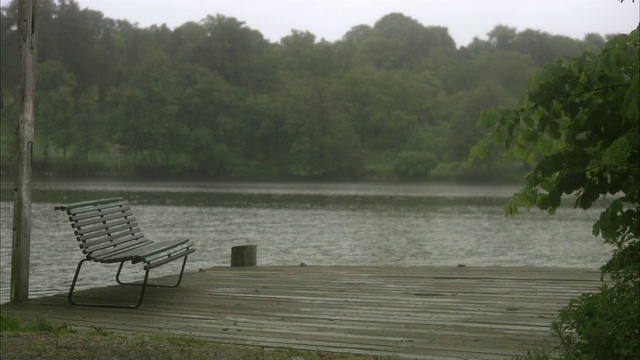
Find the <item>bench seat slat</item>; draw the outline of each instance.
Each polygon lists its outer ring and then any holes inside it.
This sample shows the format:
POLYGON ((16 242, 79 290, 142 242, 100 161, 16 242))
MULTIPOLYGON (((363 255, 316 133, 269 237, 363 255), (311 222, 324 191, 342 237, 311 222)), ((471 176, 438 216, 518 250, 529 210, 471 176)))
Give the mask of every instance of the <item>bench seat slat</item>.
POLYGON ((94 253, 90 254, 93 259, 97 261, 106 261, 113 262, 114 260, 121 261, 135 260, 139 258, 139 255, 136 250, 152 244, 154 243, 142 235, 134 241, 118 247, 112 249, 108 249, 104 251, 98 253, 94 253))
POLYGON ((88 212, 82 213, 75 215, 71 215, 69 221, 79 221, 94 217, 104 216, 109 215, 116 213, 121 213, 121 212, 130 210, 130 208, 127 204, 126 206, 120 206, 107 209, 103 210, 97 210, 92 212, 88 212))
POLYGON ((192 248, 188 248, 183 250, 183 252, 176 254, 174 254, 170 257, 164 258, 164 259, 153 262, 150 263, 145 266, 145 270, 152 269, 154 268, 182 258, 196 251, 192 248))
POLYGON ((117 240, 130 235, 136 234, 141 232, 139 228, 128 227, 117 231, 112 231, 110 230, 108 234, 97 237, 91 238, 79 245, 84 248, 89 248, 102 245, 109 243, 112 243, 117 240))
POLYGON ((126 211, 117 214, 113 214, 105 216, 95 217, 87 219, 81 221, 73 222, 72 226, 75 228, 81 228, 85 226, 109 222, 109 221, 119 219, 133 217, 133 213, 130 211, 126 211))
POLYGON ((115 248, 112 250, 121 249, 124 247, 127 242, 134 242, 140 238, 144 236, 139 230, 137 231, 130 231, 119 234, 116 236, 102 239, 103 241, 90 244, 89 246, 82 246, 83 250, 87 253, 97 253, 104 249, 115 248))
POLYGON ((145 250, 143 254, 140 255, 145 258, 147 258, 164 252, 169 251, 173 248, 186 245, 190 246, 190 239, 180 239, 182 240, 155 243, 154 246, 150 246, 144 249, 145 250))
POLYGON ((126 230, 135 228, 139 228, 138 223, 134 222, 130 223, 127 221, 122 225, 118 224, 107 229, 104 229, 104 226, 99 228, 103 230, 91 232, 87 234, 80 235, 76 234, 77 236, 77 240, 81 242, 89 243, 89 240, 101 237, 102 236, 126 230))
POLYGON ((94 232, 99 232, 101 231, 115 228, 125 224, 133 227, 137 226, 137 222, 135 217, 131 217, 124 219, 110 221, 106 224, 101 223, 83 227, 74 231, 77 240, 82 241, 90 238, 95 237, 94 232))
POLYGON ((188 242, 188 238, 183 240, 162 242, 152 243, 148 244, 141 248, 137 248, 130 251, 119 254, 117 256, 124 257, 135 257, 142 258, 156 254, 167 250, 173 247, 181 245, 188 242))
POLYGON ((145 263, 150 263, 162 258, 166 257, 170 257, 174 254, 184 251, 184 249, 188 249, 189 248, 193 245, 189 242, 176 247, 173 247, 164 251, 151 255, 145 256, 142 258, 145 263))
POLYGON ((61 210, 66 212, 71 215, 94 210, 99 209, 104 209, 116 206, 127 205, 128 201, 120 197, 105 199, 82 202, 64 205, 56 206, 54 210, 61 210))

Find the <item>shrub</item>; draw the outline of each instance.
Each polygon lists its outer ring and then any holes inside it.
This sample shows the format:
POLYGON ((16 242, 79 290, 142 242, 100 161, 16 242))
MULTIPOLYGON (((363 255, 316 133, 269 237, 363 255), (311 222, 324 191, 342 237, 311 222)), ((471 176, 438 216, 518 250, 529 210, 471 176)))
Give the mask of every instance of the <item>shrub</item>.
POLYGON ((431 171, 437 166, 438 162, 437 157, 433 154, 427 152, 405 151, 398 155, 395 160, 393 170, 395 175, 401 178, 416 179, 424 179, 428 178, 431 171))
POLYGON ((617 282, 613 286, 603 285, 598 293, 589 293, 571 301, 569 305, 560 312, 559 320, 555 321, 551 327, 560 339, 564 349, 566 358, 570 359, 619 360, 640 358, 640 337, 638 324, 640 323, 639 308, 640 289, 638 281, 633 282, 617 282))

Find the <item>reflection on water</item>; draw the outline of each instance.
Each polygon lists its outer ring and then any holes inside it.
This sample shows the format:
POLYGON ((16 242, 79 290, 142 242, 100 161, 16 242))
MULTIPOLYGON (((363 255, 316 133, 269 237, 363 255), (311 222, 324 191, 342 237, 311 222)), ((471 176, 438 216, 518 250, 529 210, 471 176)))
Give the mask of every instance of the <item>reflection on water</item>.
MULTIPOLYGON (((412 183, 338 182, 201 182, 195 181, 191 182, 137 181, 111 180, 109 181, 99 180, 64 181, 56 180, 41 180, 35 182, 35 188, 42 190, 104 191, 151 192, 181 192, 214 193, 259 194, 289 194, 334 196, 341 195, 436 196, 453 196, 472 197, 476 196, 495 197, 504 197, 512 195, 519 187, 511 185, 486 185, 480 186, 449 183, 412 183)), ((2 186, 6 188, 13 186, 3 181, 2 186)))
MULTIPOLYGON (((75 191, 60 185, 38 185, 33 198, 60 199, 33 205, 30 290, 32 297, 67 291, 77 263, 82 257, 64 215, 52 208, 65 198, 70 201, 84 200, 100 196, 126 196, 135 202, 134 210, 146 235, 152 239, 167 240, 177 237, 190 237, 197 245, 197 252, 189 257, 188 270, 228 265, 232 245, 257 244, 259 265, 297 265, 303 262, 310 265, 416 265, 523 266, 600 267, 610 256, 610 248, 591 235, 591 226, 599 214, 599 209, 585 211, 562 207, 554 217, 540 211, 524 212, 516 218, 504 218, 501 205, 517 189, 506 187, 471 187, 439 186, 446 196, 438 196, 422 185, 325 184, 259 184, 254 188, 246 184, 227 184, 197 192, 198 185, 166 184, 145 187, 118 183, 112 187, 103 183, 91 189, 81 186, 75 191)), ((12 203, 3 197, 0 207, 1 213, 0 303, 7 301, 9 293, 12 203)), ((82 287, 112 284, 113 276, 103 265, 87 264, 82 287)), ((155 275, 177 272, 176 267, 167 266, 154 270, 155 275)))

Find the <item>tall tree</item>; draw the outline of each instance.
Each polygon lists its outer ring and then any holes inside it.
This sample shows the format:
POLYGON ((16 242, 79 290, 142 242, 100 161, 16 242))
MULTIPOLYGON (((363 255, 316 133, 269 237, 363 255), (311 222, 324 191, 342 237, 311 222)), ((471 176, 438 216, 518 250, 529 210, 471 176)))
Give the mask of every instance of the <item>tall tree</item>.
POLYGON ((169 58, 165 53, 158 50, 154 50, 147 53, 133 71, 130 81, 119 94, 118 105, 121 111, 116 127, 116 141, 135 154, 143 155, 148 166, 155 167, 161 154, 165 162, 170 154, 171 138, 178 108, 175 96, 176 82, 175 74, 169 58))
POLYGON ((247 27, 244 22, 239 21, 232 17, 226 17, 218 14, 214 17, 209 15, 202 22, 208 38, 204 46, 208 55, 208 68, 221 74, 229 83, 236 85, 241 85, 245 79, 243 75, 243 66, 251 57, 261 53, 267 43, 260 33, 247 27))
POLYGON ((59 57, 51 59, 61 61, 66 69, 73 74, 77 82, 77 86, 74 92, 74 97, 77 102, 81 94, 95 83, 98 78, 98 69, 95 65, 98 61, 96 47, 101 29, 102 16, 100 12, 85 9, 81 10, 76 0, 64 1, 59 1, 55 26, 56 42, 59 57))
POLYGON ((7 99, 20 85, 21 77, 20 66, 21 66, 18 48, 18 40, 16 28, 15 28, 18 21, 18 1, 14 0, 6 6, 2 7, 0 23, 0 109, 4 108, 7 99))
POLYGON ((281 43, 284 50, 282 60, 286 62, 288 71, 299 77, 317 76, 328 77, 334 73, 334 69, 333 48, 325 42, 316 43, 316 37, 311 32, 305 31, 292 30, 291 34, 282 38, 281 43))
POLYGON ((355 176, 360 172, 362 164, 360 142, 358 137, 349 121, 350 108, 345 101, 345 93, 343 88, 320 78, 314 78, 304 81, 291 81, 282 93, 284 107, 283 112, 286 116, 284 131, 290 140, 288 173, 295 176, 314 177, 355 176))
POLYGON ((44 154, 44 166, 48 172, 48 165, 50 149, 53 144, 63 149, 63 167, 66 162, 66 156, 68 147, 75 143, 78 128, 73 121, 75 117, 75 106, 73 94, 76 85, 74 77, 66 71, 59 61, 49 60, 38 64, 39 84, 38 96, 36 104, 37 125, 40 131, 38 132, 44 154))
POLYGON ((373 28, 376 34, 383 38, 397 42, 398 46, 397 53, 397 65, 402 66, 411 65, 423 58, 427 57, 434 49, 443 49, 451 52, 455 51, 456 47, 454 40, 449 36, 447 28, 439 27, 425 27, 416 20, 399 13, 393 13, 383 17, 377 21, 373 28))

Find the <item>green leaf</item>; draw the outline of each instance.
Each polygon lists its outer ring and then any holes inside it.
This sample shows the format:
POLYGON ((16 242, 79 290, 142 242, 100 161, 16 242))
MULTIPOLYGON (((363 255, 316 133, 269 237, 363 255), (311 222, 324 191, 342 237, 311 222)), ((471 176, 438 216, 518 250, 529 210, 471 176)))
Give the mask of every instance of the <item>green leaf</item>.
POLYGON ((486 158, 489 150, 489 138, 490 134, 486 134, 479 142, 470 149, 468 157, 468 162, 472 162, 478 158, 482 159, 486 158))
POLYGON ((523 139, 527 142, 533 142, 537 140, 537 138, 538 134, 535 131, 535 130, 528 128, 523 128, 522 130, 521 128, 521 133, 523 137, 523 139))
POLYGON ((599 220, 595 222, 592 228, 592 233, 595 237, 596 236, 600 235, 601 224, 601 220, 599 220))
POLYGON ((549 155, 552 153, 553 149, 553 141, 547 137, 543 136, 538 141, 537 146, 540 151, 542 155, 549 155))
POLYGON ((490 109, 483 111, 479 120, 477 124, 484 127, 488 128, 492 128, 499 122, 501 118, 499 110, 494 108, 490 108, 490 109))
POLYGON ((513 151, 514 151, 514 155, 518 158, 524 159, 525 158, 528 156, 528 151, 526 147, 519 143, 517 143, 514 148, 513 151))
POLYGON ((496 146, 500 146, 502 145, 504 140, 504 136, 503 131, 499 130, 494 130, 492 138, 492 143, 496 146))
POLYGON ((514 198, 512 198, 508 203, 503 206, 503 209, 506 216, 515 216, 519 214, 519 213, 516 202, 514 198))
POLYGON ((544 84, 548 82, 552 79, 552 74, 549 70, 549 69, 548 65, 547 67, 537 70, 533 77, 533 83, 530 85, 532 88, 539 87, 544 84))
POLYGON ((538 204, 539 209, 543 210, 547 210, 551 207, 551 203, 550 198, 548 194, 538 194, 537 204, 538 204))
POLYGON ((527 127, 532 128, 535 126, 535 121, 532 117, 528 116, 526 116, 522 118, 522 120, 527 127))
POLYGON ((532 151, 527 158, 526 162, 529 164, 534 164, 536 160, 536 153, 532 151))

